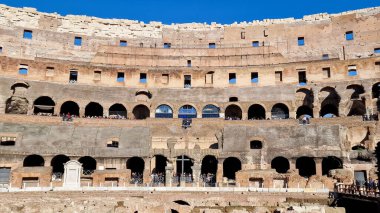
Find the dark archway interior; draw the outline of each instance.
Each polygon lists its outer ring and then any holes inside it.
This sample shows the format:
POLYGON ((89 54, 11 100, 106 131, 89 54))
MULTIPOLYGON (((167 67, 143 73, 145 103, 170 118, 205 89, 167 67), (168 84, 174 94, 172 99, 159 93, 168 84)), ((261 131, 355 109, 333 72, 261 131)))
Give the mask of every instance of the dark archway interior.
POLYGON ((248 112, 248 119, 257 120, 261 120, 265 119, 265 113, 266 113, 264 108, 260 105, 259 104, 255 104, 251 106, 250 105, 248 112))
POLYGON ((176 166, 176 170, 177 174, 181 174, 185 173, 188 174, 192 174, 192 172, 193 172, 191 167, 194 165, 193 160, 186 156, 183 157, 184 161, 180 160, 182 159, 182 156, 178 156, 180 157, 177 157, 176 166), (182 161, 183 163, 183 168, 184 168, 182 172, 182 161))
POLYGON ((378 181, 380 178, 380 142, 378 142, 376 147, 375 149, 375 153, 377 161, 377 167, 378 181))
POLYGON ((347 89, 353 90, 351 97, 351 99, 359 99, 361 94, 364 94, 365 92, 364 87, 360 85, 350 85, 345 88, 347 89))
POLYGON ((240 107, 236 105, 230 105, 226 108, 225 112, 225 116, 228 120, 230 118, 234 120, 234 119, 241 120, 242 118, 242 111, 240 107))
POLYGON ((241 161, 238 159, 234 157, 230 157, 226 159, 225 159, 223 163, 223 177, 228 177, 226 178, 235 180, 236 178, 236 172, 240 170, 241 170, 241 161))
POLYGON ((127 160, 127 169, 129 169, 131 170, 131 174, 134 173, 140 174, 142 175, 144 171, 145 165, 145 163, 143 159, 139 157, 133 157, 127 160))
POLYGON ((54 113, 54 109, 55 103, 51 98, 46 96, 44 96, 37 98, 34 102, 34 114, 41 113, 54 113))
POLYGON ((303 98, 302 102, 302 105, 309 106, 313 106, 314 100, 314 94, 312 90, 310 88, 310 90, 303 88, 302 88, 298 90, 297 91, 296 93, 301 95, 305 97, 303 98))
POLYGON ((109 109, 109 116, 121 116, 126 118, 127 116, 127 111, 125 107, 121 104, 116 104, 112 105, 109 109))
POLYGON ((167 165, 167 158, 161 155, 156 155, 155 158, 155 166, 152 172, 155 173, 160 173, 165 174, 165 168, 167 165))
POLYGON ((86 106, 85 111, 85 116, 94 117, 103 117, 103 108, 99 103, 93 102, 91 102, 86 106))
POLYGON ((323 158, 322 163, 322 175, 328 175, 328 174, 330 170, 343 168, 343 165, 342 160, 338 158, 333 156, 331 156, 323 158))
POLYGON ((353 100, 353 102, 349 113, 348 116, 362 116, 366 114, 366 112, 365 101, 359 100, 353 100))
POLYGON ((380 100, 380 82, 375 84, 374 84, 372 88, 372 98, 379 98, 380 100))
POLYGON ((289 118, 289 110, 287 106, 283 104, 279 103, 280 104, 275 104, 272 109, 271 112, 272 119, 285 119, 289 118))
POLYGON ((30 155, 26 157, 23 162, 23 167, 43 167, 45 162, 43 157, 39 155, 30 155))
POLYGON ((139 105, 134 108, 132 113, 133 113, 135 119, 142 120, 140 119, 145 119, 150 117, 150 111, 148 107, 144 105, 139 105))
POLYGON ((78 160, 82 165, 82 167, 84 171, 92 171, 96 170, 96 167, 97 163, 95 159, 91 157, 87 156, 83 157, 82 157, 78 160))
POLYGON ((64 163, 68 162, 71 159, 65 155, 58 155, 56 156, 51 160, 51 164, 53 171, 53 173, 63 173, 64 171, 64 163))
POLYGON ((206 175, 210 173, 216 175, 217 169, 218 160, 217 160, 215 156, 208 155, 203 158, 201 168, 201 174, 206 174, 206 175))
POLYGON ((339 112, 338 107, 332 104, 326 104, 328 105, 324 105, 321 110, 320 113, 321 116, 324 117, 327 115, 331 114, 337 117, 339 116, 339 112))
POLYGON ((316 174, 316 165, 314 159, 311 157, 301 157, 297 159, 296 163, 296 167, 299 171, 299 175, 305 177, 309 177, 316 174))
POLYGON ((218 143, 214 143, 215 144, 211 144, 209 147, 209 149, 219 149, 219 144, 218 143))
POLYGON ((308 106, 302 105, 304 106, 301 106, 297 109, 296 116, 297 119, 304 115, 308 115, 312 117, 313 117, 313 110, 308 106))
POLYGON ((66 102, 61 105, 60 114, 63 115, 61 114, 66 114, 70 113, 70 115, 79 116, 79 105, 76 103, 72 101, 68 101, 66 102))
POLYGON ((271 168, 276 170, 277 173, 287 173, 290 168, 289 160, 283 157, 275 157, 271 162, 271 168))
POLYGON ((171 213, 179 213, 177 210, 171 209, 171 213))

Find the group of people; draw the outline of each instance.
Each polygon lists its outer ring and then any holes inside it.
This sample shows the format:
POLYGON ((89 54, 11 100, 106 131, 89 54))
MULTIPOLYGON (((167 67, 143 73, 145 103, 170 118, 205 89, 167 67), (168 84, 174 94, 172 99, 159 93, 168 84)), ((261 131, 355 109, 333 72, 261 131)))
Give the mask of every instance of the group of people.
POLYGON ((363 121, 378 121, 379 119, 377 114, 372 114, 368 115, 367 114, 363 115, 363 121))
POLYGON ((142 184, 143 182, 143 175, 140 173, 134 172, 133 171, 131 175, 131 179, 130 183, 133 184, 142 184))
POLYGON ((211 186, 214 186, 215 182, 216 184, 216 179, 215 174, 209 173, 205 174, 202 174, 201 177, 202 182, 211 186))
POLYGON ((241 118, 239 117, 225 117, 225 120, 241 120, 241 118))
POLYGON ((193 182, 193 178, 191 173, 182 173, 182 174, 180 173, 176 174, 178 173, 173 173, 173 177, 172 181, 175 182, 182 182, 191 183, 193 182))
POLYGON ((164 174, 159 172, 160 173, 152 173, 151 176, 151 182, 154 184, 164 184, 165 182, 165 176, 164 174))
POLYGON ((348 185, 342 187, 338 187, 338 191, 340 192, 352 194, 367 195, 371 195, 375 196, 380 195, 379 193, 375 193, 380 191, 380 182, 369 178, 370 179, 363 181, 355 180, 352 184, 351 186, 346 186, 348 185))

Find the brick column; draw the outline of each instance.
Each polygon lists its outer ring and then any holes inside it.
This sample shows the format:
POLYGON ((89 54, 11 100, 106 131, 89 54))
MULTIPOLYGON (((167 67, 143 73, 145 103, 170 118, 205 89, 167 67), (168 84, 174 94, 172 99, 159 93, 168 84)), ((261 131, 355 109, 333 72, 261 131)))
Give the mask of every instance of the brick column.
POLYGON ((316 166, 316 175, 321 176, 322 176, 322 160, 324 159, 320 158, 316 158, 315 160, 316 166))

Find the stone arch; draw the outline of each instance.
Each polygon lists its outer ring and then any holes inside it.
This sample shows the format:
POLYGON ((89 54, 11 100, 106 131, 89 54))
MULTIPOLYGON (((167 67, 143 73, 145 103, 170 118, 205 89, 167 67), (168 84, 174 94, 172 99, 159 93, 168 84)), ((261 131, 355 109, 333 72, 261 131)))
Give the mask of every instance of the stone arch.
POLYGON ((322 175, 328 175, 330 170, 337 169, 339 169, 343 168, 343 163, 341 159, 334 156, 330 156, 323 158, 322 163, 322 175))
POLYGON ((95 102, 90 102, 85 108, 85 116, 88 117, 103 117, 103 108, 99 103, 95 102))
POLYGON ((248 110, 248 119, 251 120, 265 120, 266 116, 266 112, 264 107, 262 105, 258 104, 254 104, 250 106, 248 110))
POLYGON ((337 106, 333 104, 326 104, 328 105, 324 105, 321 109, 320 112, 320 116, 323 117, 328 117, 326 118, 333 117, 338 117, 339 115, 339 110, 337 106))
POLYGON ((186 174, 193 174, 192 166, 194 165, 194 159, 188 156, 184 155, 183 156, 183 157, 185 160, 183 164, 183 171, 182 168, 182 163, 181 158, 182 160, 182 154, 181 156, 177 156, 176 161, 176 172, 178 175, 181 174, 185 173, 186 174))
POLYGON ((297 105, 302 106, 302 105, 309 106, 311 108, 313 108, 314 100, 314 94, 312 89, 302 88, 301 88, 296 91, 296 99, 297 105))
POLYGON ((301 157, 296 160, 296 167, 299 171, 299 175, 305 177, 309 177, 316 174, 316 165, 314 159, 311 157, 307 157, 303 156, 305 157, 301 157))
POLYGON ((272 107, 271 114, 272 119, 288 119, 289 117, 289 110, 287 106, 285 104, 281 103, 277 103, 272 107))
POLYGON ((349 112, 347 116, 362 116, 366 114, 366 110, 365 101, 363 100, 352 100, 352 104, 349 112))
POLYGON ((297 119, 303 116, 313 117, 313 109, 306 105, 305 105, 298 107, 298 108, 296 112, 296 117, 297 119))
POLYGON ((5 107, 5 113, 8 114, 27 114, 28 110, 29 102, 26 97, 26 93, 30 85, 25 82, 17 82, 11 86, 12 94, 12 96, 6 100, 5 107))
POLYGON ((17 82, 11 86, 12 94, 16 96, 19 96, 24 97, 26 92, 30 86, 27 82, 17 82))
POLYGON ((131 170, 131 176, 134 172, 136 174, 143 175, 143 174, 145 167, 145 161, 140 157, 131 157, 133 158, 129 158, 126 163, 126 168, 131 170))
POLYGON ((332 117, 329 115, 339 116, 339 106, 341 99, 340 95, 339 95, 335 89, 336 88, 329 87, 325 87, 321 89, 319 95, 319 100, 323 100, 321 101, 321 105, 320 116, 323 117, 332 117))
POLYGON ((134 107, 132 112, 135 119, 140 120, 142 120, 150 117, 150 112, 149 108, 146 105, 140 104, 134 107))
POLYGON ((97 161, 93 158, 89 156, 86 156, 79 158, 78 162, 79 161, 82 165, 84 175, 85 174, 90 174, 94 172, 94 170, 96 170, 97 165, 97 161))
POLYGON ((226 119, 237 120, 241 120, 242 118, 242 110, 239 106, 235 104, 230 104, 232 105, 228 105, 225 110, 225 117, 226 119))
POLYGON ((234 157, 227 157, 223 162, 223 177, 225 177, 229 179, 235 180, 236 178, 236 172, 237 172, 242 169, 242 165, 240 160, 238 158, 234 157))
POLYGON ((39 155, 34 154, 32 155, 28 155, 28 156, 24 158, 23 163, 23 167, 43 167, 45 163, 45 161, 43 157, 39 155))
POLYGON ((197 111, 196 107, 193 106, 189 104, 188 104, 181 106, 178 111, 178 118, 196 118, 197 116, 197 111))
POLYGON ((135 97, 137 102, 146 102, 153 97, 152 96, 152 95, 150 91, 146 90, 140 90, 135 93, 135 97))
POLYGON ((349 85, 345 88, 348 90, 352 90, 351 96, 350 99, 352 100, 356 100, 361 98, 360 96, 365 93, 365 90, 363 86, 361 85, 355 84, 351 84, 353 85, 349 85))
POLYGON ((127 118, 127 110, 123 104, 117 103, 115 104, 113 104, 109 109, 109 116, 113 117, 126 118, 127 118))
POLYGON ((217 171, 217 169, 218 161, 216 157, 212 155, 206 155, 202 160, 201 170, 201 174, 207 175, 208 174, 213 174, 215 178, 217 171))
POLYGON ((156 155, 154 156, 155 160, 155 164, 154 167, 152 171, 152 173, 160 173, 165 174, 165 168, 167 165, 168 160, 165 156, 161 155, 156 155))
POLYGON ((202 118, 219 118, 220 116, 220 108, 217 106, 213 104, 209 104, 204 107, 203 106, 202 113, 202 118))
POLYGON ((56 104, 55 103, 51 97, 46 96, 42 96, 38 98, 33 102, 33 112, 34 114, 43 113, 49 113, 54 114, 54 108, 56 104))
POLYGON ((276 170, 277 173, 287 173, 290 168, 290 164, 288 159, 284 157, 280 156, 279 157, 275 157, 271 162, 271 168, 276 170))
POLYGON ((162 104, 158 106, 155 111, 155 117, 158 118, 173 118, 173 111, 172 107, 169 107, 171 106, 164 104, 162 104))
POLYGON ((372 98, 375 99, 375 98, 380 99, 380 82, 375 83, 372 87, 372 98))
POLYGON ((62 114, 66 114, 70 113, 70 114, 75 116, 79 116, 79 112, 80 110, 79 106, 76 102, 72 101, 68 101, 64 102, 61 106, 60 111, 61 116, 62 114))
POLYGON ((70 158, 68 156, 64 155, 56 155, 56 156, 52 158, 51 163, 53 173, 64 173, 64 164, 69 161, 70 161, 70 158))

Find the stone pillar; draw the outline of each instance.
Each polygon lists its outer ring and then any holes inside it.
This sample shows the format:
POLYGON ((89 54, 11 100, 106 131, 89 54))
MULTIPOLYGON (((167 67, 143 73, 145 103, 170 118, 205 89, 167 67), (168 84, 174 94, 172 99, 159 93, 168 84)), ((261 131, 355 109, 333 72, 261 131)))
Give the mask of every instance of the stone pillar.
POLYGON ((193 181, 198 187, 199 185, 201 170, 201 163, 198 162, 194 162, 194 165, 191 167, 193 172, 193 181))
POLYGON ((168 162, 166 167, 165 168, 165 185, 166 187, 170 187, 171 185, 173 174, 173 164, 172 164, 168 162))
POLYGON ((324 159, 320 158, 316 158, 315 160, 316 166, 316 175, 321 176, 322 176, 322 160, 324 159))
POLYGON ((296 111, 289 111, 289 118, 296 118, 296 111))
POLYGON ((320 111, 320 108, 315 106, 313 109, 313 117, 315 118, 319 118, 320 114, 319 115, 320 111))
POLYGON ((145 166, 144 164, 143 179, 143 183, 146 184, 144 183, 149 183, 150 181, 150 177, 151 179, 150 174, 151 176, 150 169, 150 158, 145 158, 144 160, 145 166))
POLYGON ((265 116, 266 118, 264 119, 269 119, 267 118, 271 119, 271 111, 266 111, 265 116))
POLYGON ((242 120, 248 120, 248 113, 243 111, 242 114, 242 120))
POLYGON ((296 160, 294 159, 289 159, 289 164, 290 168, 288 169, 292 170, 295 170, 296 168, 296 160))
POLYGON ((224 159, 218 159, 217 170, 216 178, 216 182, 218 185, 223 183, 223 163, 224 159))
POLYGON ((85 116, 85 108, 84 107, 80 107, 79 112, 79 117, 81 117, 85 116))

